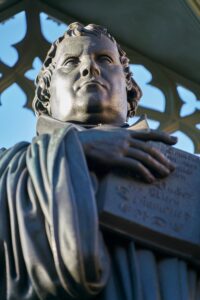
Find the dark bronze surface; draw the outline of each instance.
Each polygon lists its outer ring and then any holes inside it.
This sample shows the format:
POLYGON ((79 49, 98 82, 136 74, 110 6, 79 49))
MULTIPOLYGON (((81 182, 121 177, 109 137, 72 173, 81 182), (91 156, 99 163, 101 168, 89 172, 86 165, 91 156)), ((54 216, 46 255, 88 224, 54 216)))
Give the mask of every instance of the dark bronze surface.
MULTIPOLYGON (((187 200, 184 192, 176 190, 176 182, 180 182, 178 176, 185 176, 197 166, 193 162, 184 162, 183 170, 178 170, 173 173, 175 167, 173 161, 177 157, 173 152, 168 160, 168 150, 157 148, 156 143, 161 142, 167 145, 174 145, 177 139, 165 133, 148 129, 141 130, 128 130, 126 120, 129 116, 134 115, 141 92, 130 73, 127 56, 107 30, 95 25, 83 26, 78 23, 70 25, 67 33, 53 44, 36 81, 36 95, 34 101, 34 107, 39 118, 36 136, 31 143, 20 142, 7 150, 3 149, 0 154, 0 299, 5 300, 89 299, 94 298, 104 300, 151 300, 195 300, 199 298, 199 277, 197 272, 184 261, 175 256, 171 257, 156 253, 156 247, 151 251, 137 244, 134 239, 128 240, 102 232, 99 223, 96 192, 99 184, 98 179, 115 169, 120 169, 123 178, 119 180, 119 189, 118 194, 122 195, 128 181, 124 177, 128 170, 131 177, 140 179, 134 186, 128 184, 128 192, 138 197, 124 199, 121 207, 125 208, 124 201, 130 203, 144 195, 148 184, 149 196, 160 188, 168 198, 179 193, 172 205, 173 212, 165 222, 169 225, 175 218, 174 214, 187 210, 188 215, 179 216, 178 226, 199 213, 195 210, 194 214, 186 206, 187 201, 193 194, 193 183, 186 183, 187 200), (157 180, 169 176, 170 183, 168 187, 158 185, 157 180), (177 201, 181 204, 182 197, 185 205, 177 212, 177 201), (148 141, 154 141, 153 147, 148 141)), ((113 208, 118 210, 116 194, 111 183, 109 199, 114 200, 113 208)), ((162 206, 162 195, 159 203, 153 210, 150 206, 146 212, 156 217, 158 208, 162 206)), ((163 241, 172 237, 172 231, 159 231, 163 241)), ((153 228, 150 221, 141 233, 142 239, 153 228)), ((187 239, 193 229, 189 224, 184 235, 187 239)), ((129 235, 130 227, 126 225, 123 230, 129 235)), ((195 180, 199 179, 197 168, 195 180)), ((194 197, 199 193, 198 185, 194 197)), ((139 209, 143 200, 137 203, 139 209)), ((116 222, 114 229, 119 227, 116 222)), ((147 199, 151 204, 152 198, 147 199)), ((178 235, 173 235, 177 239, 178 235)))

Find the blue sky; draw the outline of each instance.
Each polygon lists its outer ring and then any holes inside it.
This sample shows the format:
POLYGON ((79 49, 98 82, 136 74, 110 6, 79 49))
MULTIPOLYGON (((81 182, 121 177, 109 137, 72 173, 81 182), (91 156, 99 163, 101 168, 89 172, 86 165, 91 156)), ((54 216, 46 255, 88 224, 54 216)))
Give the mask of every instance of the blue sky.
MULTIPOLYGON (((34 115, 30 110, 23 108, 23 107, 26 102, 26 96, 20 86, 14 83, 0 95, 0 99, 1 103, 0 108, 0 147, 9 147, 18 142, 23 140, 30 141, 35 134, 35 129, 36 119, 34 115)), ((12 45, 22 40, 26 34, 26 22, 25 13, 21 12, 14 17, 1 24, 0 22, 0 61, 11 67, 15 65, 18 59, 18 52, 12 45)), ((152 108, 161 112, 164 112, 165 108, 165 97, 161 90, 147 83, 151 82, 152 75, 144 66, 138 65, 132 65, 135 80, 138 82, 143 91, 143 96, 140 105, 148 108, 152 108)), ((42 32, 45 39, 51 43, 65 31, 67 27, 65 24, 58 24, 47 17, 47 15, 41 12, 40 17, 42 32)), ((181 116, 185 116, 194 112, 196 108, 200 110, 200 102, 192 92, 183 87, 179 86, 177 89, 180 97, 183 101, 183 105, 180 112, 181 116)), ((182 132, 179 131, 174 134, 180 138, 177 147, 192 153, 194 152, 194 147, 191 139, 182 132)), ((24 74, 29 80, 34 80, 40 68, 42 63, 37 56, 33 61, 32 68, 24 74)), ((150 127, 154 129, 158 128, 160 122, 153 120, 149 120, 150 127)), ((0 72, 0 79, 2 75, 0 72)))

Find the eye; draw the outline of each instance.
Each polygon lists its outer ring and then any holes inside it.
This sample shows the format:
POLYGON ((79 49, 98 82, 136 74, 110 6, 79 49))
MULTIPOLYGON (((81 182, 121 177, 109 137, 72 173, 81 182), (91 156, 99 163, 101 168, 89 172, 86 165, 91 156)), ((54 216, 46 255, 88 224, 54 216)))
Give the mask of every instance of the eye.
POLYGON ((105 63, 103 62, 108 63, 110 64, 113 63, 113 60, 110 56, 106 55, 99 55, 98 59, 100 60, 98 61, 105 63))
POLYGON ((64 61, 63 65, 66 66, 70 66, 68 67, 72 66, 76 66, 79 62, 79 58, 77 57, 69 57, 64 61))

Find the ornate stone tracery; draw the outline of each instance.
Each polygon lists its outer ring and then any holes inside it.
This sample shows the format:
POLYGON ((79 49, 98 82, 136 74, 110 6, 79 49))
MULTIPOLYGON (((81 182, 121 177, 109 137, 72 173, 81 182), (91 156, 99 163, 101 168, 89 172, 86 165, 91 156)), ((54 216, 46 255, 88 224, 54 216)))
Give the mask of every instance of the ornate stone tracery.
MULTIPOLYGON (((143 56, 134 50, 124 47, 133 64, 138 65, 143 65, 152 75, 152 79, 145 84, 150 87, 155 87, 161 91, 165 98, 165 108, 163 105, 163 111, 143 106, 139 106, 138 114, 147 114, 150 119, 159 122, 159 129, 169 132, 173 132, 180 131, 187 135, 193 141, 196 153, 200 153, 200 128, 199 124, 200 116, 200 87, 195 83, 181 76, 161 65, 143 56), (179 91, 180 87, 193 94, 192 104, 189 98, 182 97, 179 91), (183 110, 187 111, 187 105, 189 110, 184 115, 183 110)), ((8 65, 1 58, 0 63, 0 94, 2 93, 13 84, 17 83, 27 96, 27 101, 24 107, 30 109, 31 107, 35 89, 33 79, 38 71, 40 64, 49 48, 50 44, 44 36, 44 32, 41 26, 41 12, 53 16, 49 18, 58 24, 62 24, 57 19, 64 20, 64 17, 56 11, 38 2, 34 4, 30 2, 23 1, 17 5, 10 8, 0 14, 0 21, 5 25, 7 19, 12 18, 16 14, 24 11, 27 27, 24 36, 18 41, 14 45, 10 44, 14 51, 17 51, 18 58, 13 65, 8 65)), ((65 22, 68 23, 75 20, 65 15, 65 22)), ((155 100, 150 98, 149 103, 155 100)))

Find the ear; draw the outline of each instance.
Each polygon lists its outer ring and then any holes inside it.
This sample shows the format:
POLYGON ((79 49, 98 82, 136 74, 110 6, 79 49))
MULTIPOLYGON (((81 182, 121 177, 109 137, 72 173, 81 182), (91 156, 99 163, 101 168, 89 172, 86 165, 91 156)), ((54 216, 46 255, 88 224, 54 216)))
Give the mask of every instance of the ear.
POLYGON ((51 116, 51 111, 50 98, 49 100, 46 104, 45 102, 45 106, 49 116, 51 116))

